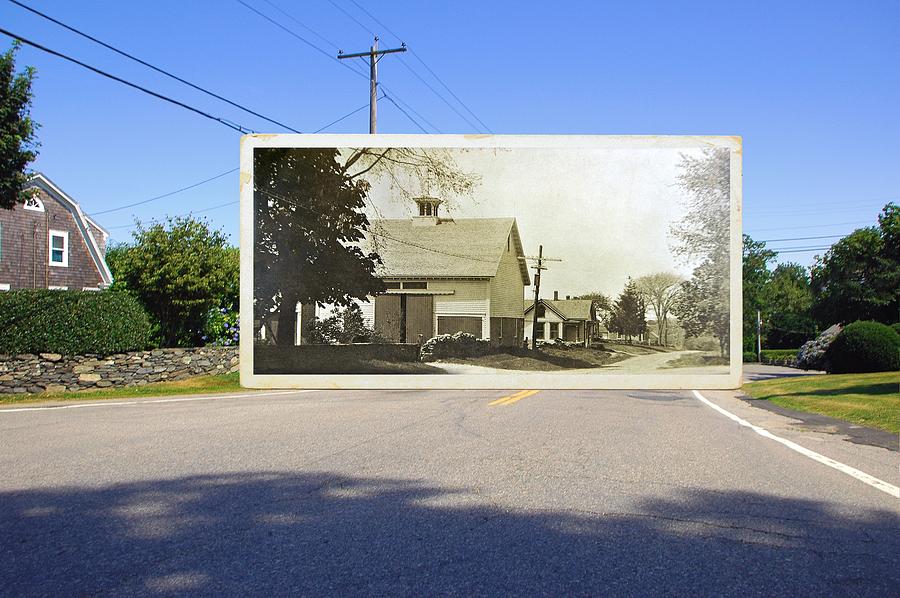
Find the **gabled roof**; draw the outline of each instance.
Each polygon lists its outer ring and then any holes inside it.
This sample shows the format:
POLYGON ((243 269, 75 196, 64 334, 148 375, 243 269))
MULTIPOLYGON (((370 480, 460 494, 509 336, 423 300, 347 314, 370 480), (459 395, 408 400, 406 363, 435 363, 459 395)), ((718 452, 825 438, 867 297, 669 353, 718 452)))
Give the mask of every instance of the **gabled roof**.
POLYGON ((34 173, 30 179, 27 186, 40 188, 72 213, 74 220, 84 240, 93 261, 105 285, 109 285, 113 283, 113 278, 96 241, 90 230, 90 223, 100 230, 108 235, 106 231, 88 219, 81 209, 79 204, 64 192, 42 173, 34 173))
MULTIPOLYGON (((420 222, 413 219, 381 219, 371 221, 370 247, 384 260, 378 275, 385 277, 424 277, 485 278, 496 276, 509 238, 514 246, 510 248, 518 258, 524 255, 515 218, 474 218, 470 219, 440 219, 437 224, 420 222)), ((519 260, 519 269, 525 286, 530 284, 530 277, 525 260, 519 260)))
MULTIPOLYGON (((554 312, 563 319, 572 320, 592 320, 592 300, 571 299, 565 300, 549 300, 541 299, 541 303, 546 307, 554 312)), ((533 309, 534 304, 533 300, 524 300, 524 310, 526 314, 533 309)))

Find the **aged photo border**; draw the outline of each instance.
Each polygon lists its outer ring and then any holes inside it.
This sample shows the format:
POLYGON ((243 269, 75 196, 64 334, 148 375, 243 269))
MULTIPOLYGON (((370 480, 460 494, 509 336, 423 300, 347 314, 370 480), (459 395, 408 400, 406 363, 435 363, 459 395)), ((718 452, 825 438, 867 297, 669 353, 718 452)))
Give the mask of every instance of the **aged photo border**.
POLYGON ((738 136, 632 136, 422 135, 324 135, 286 134, 268 135, 256 134, 242 136, 240 148, 240 312, 240 383, 247 388, 359 389, 730 389, 740 387, 742 371, 742 264, 742 141, 738 136), (253 328, 253 151, 257 148, 274 148, 278 147, 317 148, 369 147, 500 148, 652 148, 725 148, 730 152, 730 347, 729 372, 725 374, 643 374, 629 375, 599 374, 511 373, 506 375, 334 374, 293 374, 263 375, 254 373, 253 328))

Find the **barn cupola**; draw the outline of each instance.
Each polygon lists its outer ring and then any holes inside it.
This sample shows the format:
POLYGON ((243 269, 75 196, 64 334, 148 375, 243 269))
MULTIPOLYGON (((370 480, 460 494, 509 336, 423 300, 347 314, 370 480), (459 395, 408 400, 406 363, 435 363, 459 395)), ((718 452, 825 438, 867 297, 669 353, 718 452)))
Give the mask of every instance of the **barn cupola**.
POLYGON ((428 197, 415 198, 418 211, 418 215, 413 218, 414 223, 422 225, 435 224, 439 224, 439 207, 442 202, 440 199, 428 197))

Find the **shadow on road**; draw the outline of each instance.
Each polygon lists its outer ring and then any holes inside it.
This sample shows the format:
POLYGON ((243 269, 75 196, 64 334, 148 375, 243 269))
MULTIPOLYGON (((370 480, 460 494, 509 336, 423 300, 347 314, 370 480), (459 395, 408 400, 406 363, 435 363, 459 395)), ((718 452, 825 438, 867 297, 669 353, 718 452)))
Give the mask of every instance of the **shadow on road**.
POLYGON ((467 491, 426 486, 415 481, 339 477, 326 475, 257 474, 203 476, 101 487, 0 493, 0 587, 5 595, 61 595, 105 593, 296 594, 660 594, 825 594, 888 595, 900 587, 900 524, 894 511, 857 511, 853 518, 837 516, 826 503, 782 499, 760 493, 686 491, 671 498, 637 504, 633 513, 604 513, 601 504, 593 512, 511 511, 484 505, 484 499, 467 491))

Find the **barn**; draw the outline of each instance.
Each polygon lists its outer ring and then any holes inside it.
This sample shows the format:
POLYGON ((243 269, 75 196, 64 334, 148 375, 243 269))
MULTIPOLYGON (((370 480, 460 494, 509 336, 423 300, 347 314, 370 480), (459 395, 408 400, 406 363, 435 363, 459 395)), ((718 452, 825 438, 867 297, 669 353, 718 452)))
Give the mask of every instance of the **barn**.
POLYGON ((418 215, 407 219, 378 219, 371 222, 371 243, 383 260, 379 274, 385 282, 388 291, 361 304, 365 319, 384 338, 397 342, 419 342, 440 334, 451 334, 461 331, 503 346, 521 345, 524 337, 524 321, 522 307, 524 288, 531 283, 516 220, 512 218, 440 218, 439 213, 441 200, 433 198, 417 198, 418 215))

